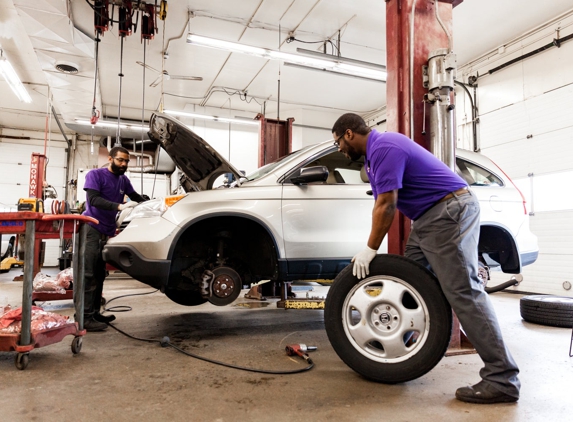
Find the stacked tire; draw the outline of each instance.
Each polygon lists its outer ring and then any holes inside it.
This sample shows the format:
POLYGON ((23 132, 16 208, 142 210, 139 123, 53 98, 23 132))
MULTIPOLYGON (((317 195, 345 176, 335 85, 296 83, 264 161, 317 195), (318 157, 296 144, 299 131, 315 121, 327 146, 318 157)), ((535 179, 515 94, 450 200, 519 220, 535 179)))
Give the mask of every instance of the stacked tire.
POLYGON ((573 298, 550 295, 529 295, 520 299, 520 311, 522 318, 526 321, 539 324, 558 327, 564 327, 569 328, 573 327, 573 298))

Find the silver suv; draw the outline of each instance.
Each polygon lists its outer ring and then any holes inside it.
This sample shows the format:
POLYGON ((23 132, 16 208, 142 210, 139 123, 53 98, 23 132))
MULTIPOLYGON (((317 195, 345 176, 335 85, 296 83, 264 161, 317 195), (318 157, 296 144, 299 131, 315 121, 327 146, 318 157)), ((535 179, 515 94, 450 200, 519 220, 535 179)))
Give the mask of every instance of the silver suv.
MULTIPOLYGON (((203 140, 178 121, 166 115, 154 114, 150 123, 150 138, 169 154, 182 172, 181 184, 187 194, 148 201, 133 208, 129 216, 122 215, 122 231, 108 242, 104 249, 104 259, 139 281, 162 290, 171 300, 183 305, 197 305, 208 301, 216 305, 227 305, 235 300, 244 286, 262 280, 282 281, 332 279, 348 264, 355 253, 363 248, 369 233, 373 200, 369 195, 370 187, 362 169, 364 163, 348 159, 329 141, 306 147, 261 168, 246 178, 203 140), (212 189, 216 178, 231 173, 235 181, 223 188, 212 189)), ((509 273, 519 273, 522 266, 533 263, 538 255, 537 238, 529 231, 528 218, 523 199, 508 177, 489 160, 481 155, 458 150, 457 163, 460 173, 468 182, 480 201, 482 214, 479 254, 483 266, 498 267, 509 273)))

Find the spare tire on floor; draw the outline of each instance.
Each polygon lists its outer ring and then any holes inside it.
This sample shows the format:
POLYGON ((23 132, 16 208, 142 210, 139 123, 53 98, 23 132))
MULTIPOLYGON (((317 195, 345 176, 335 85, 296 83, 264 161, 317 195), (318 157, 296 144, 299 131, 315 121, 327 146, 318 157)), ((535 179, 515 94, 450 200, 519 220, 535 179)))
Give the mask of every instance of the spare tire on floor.
POLYGON ((539 324, 551 326, 572 328, 573 324, 573 298, 550 295, 529 295, 520 299, 520 311, 522 318, 526 321, 539 324))
POLYGON ((351 368, 366 378, 385 383, 401 383, 420 377, 432 369, 444 356, 450 340, 452 321, 452 312, 435 276, 421 265, 404 257, 384 254, 376 256, 370 264, 370 275, 359 281, 352 273, 352 264, 346 267, 335 279, 326 299, 324 319, 327 335, 336 353, 351 368))

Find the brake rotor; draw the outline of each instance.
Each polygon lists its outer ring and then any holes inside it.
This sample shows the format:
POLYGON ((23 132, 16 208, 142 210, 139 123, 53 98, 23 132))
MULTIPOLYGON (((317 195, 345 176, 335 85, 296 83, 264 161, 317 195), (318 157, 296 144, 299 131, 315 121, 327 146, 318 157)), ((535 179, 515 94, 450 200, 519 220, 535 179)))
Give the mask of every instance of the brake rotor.
POLYGON ((233 302, 239 295, 242 288, 242 282, 238 273, 230 267, 218 267, 212 271, 214 275, 213 281, 211 283, 211 295, 208 297, 208 301, 217 306, 224 306, 233 302))

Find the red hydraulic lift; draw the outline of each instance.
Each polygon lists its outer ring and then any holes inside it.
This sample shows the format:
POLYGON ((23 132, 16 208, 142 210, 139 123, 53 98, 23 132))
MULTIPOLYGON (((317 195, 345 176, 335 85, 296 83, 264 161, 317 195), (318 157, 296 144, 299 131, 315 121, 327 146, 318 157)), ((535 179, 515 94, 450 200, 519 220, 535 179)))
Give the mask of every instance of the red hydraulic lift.
MULTIPOLYGON (((452 9, 464 0, 386 0, 387 72, 387 130, 404 134, 426 149, 431 150, 431 130, 423 130, 428 126, 426 109, 424 105, 424 99, 428 92, 424 84, 424 69, 431 53, 441 49, 451 48, 452 26, 452 9)), ((388 253, 403 255, 410 231, 411 221, 398 211, 388 234, 388 253)), ((461 331, 458 319, 455 318, 448 355, 475 352, 461 331)))
MULTIPOLYGON (((452 35, 452 9, 464 0, 386 0, 387 74, 387 130, 404 134, 430 151, 430 130, 423 134, 423 123, 426 118, 423 105, 424 96, 427 92, 423 84, 423 66, 428 63, 428 57, 431 52, 448 46, 448 36, 436 18, 435 7, 437 6, 440 19, 448 32, 452 35)), ((410 220, 398 212, 388 235, 388 252, 403 255, 410 230, 410 220)))

